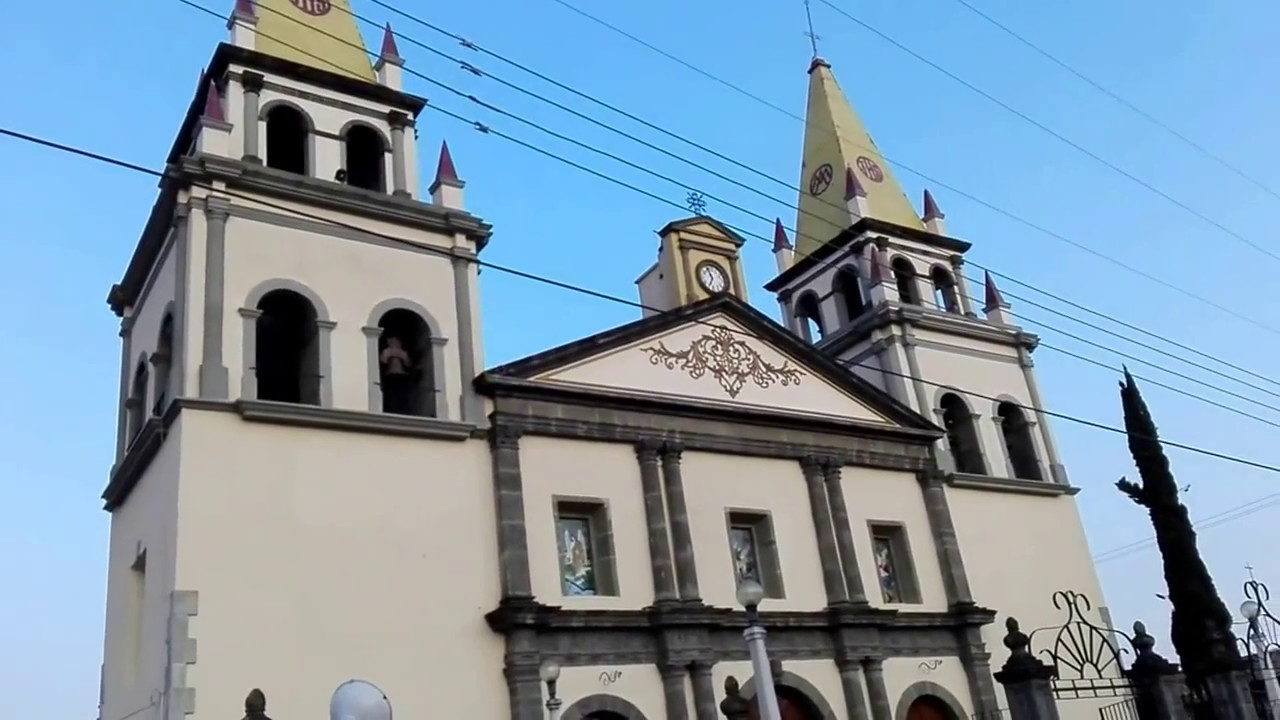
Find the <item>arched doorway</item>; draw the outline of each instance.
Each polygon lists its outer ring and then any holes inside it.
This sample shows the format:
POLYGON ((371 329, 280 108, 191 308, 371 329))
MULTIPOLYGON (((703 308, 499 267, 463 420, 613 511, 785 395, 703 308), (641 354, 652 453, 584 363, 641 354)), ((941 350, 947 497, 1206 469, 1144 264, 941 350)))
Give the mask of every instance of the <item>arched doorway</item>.
MULTIPOLYGON (((776 691, 779 708, 780 720, 823 720, 823 715, 809 698, 800 690, 784 685, 778 685, 776 691)), ((758 705, 754 702, 750 705, 749 720, 760 720, 758 705)))
POLYGON ((923 695, 913 700, 907 710, 906 720, 956 720, 954 713, 947 703, 932 695, 923 695))

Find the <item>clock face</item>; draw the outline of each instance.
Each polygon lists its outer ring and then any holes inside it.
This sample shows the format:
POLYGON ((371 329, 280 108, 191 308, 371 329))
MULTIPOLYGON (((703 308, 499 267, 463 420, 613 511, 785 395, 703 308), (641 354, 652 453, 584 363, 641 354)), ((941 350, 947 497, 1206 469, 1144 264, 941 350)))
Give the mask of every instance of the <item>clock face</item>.
POLYGON ((704 261, 698 267, 696 273, 699 284, 708 292, 713 294, 723 292, 728 288, 728 281, 725 272, 720 265, 709 261, 704 261))

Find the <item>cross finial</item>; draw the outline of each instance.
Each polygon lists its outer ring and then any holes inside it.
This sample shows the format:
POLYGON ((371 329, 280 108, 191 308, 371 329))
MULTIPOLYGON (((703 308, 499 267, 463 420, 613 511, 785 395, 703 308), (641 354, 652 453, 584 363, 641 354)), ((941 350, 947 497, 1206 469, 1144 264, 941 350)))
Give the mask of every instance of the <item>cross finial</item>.
POLYGON ((817 42, 822 38, 815 33, 812 18, 810 0, 804 0, 804 4, 808 29, 805 34, 810 40, 813 57, 818 57, 818 49, 817 42))
POLYGON ((1257 581, 1254 573, 1255 568, 1250 564, 1246 563, 1244 567, 1248 573, 1251 581, 1257 581))
POLYGON ((701 216, 705 215, 706 207, 706 203, 702 194, 696 191, 692 191, 687 195, 686 202, 688 209, 696 215, 701 216))

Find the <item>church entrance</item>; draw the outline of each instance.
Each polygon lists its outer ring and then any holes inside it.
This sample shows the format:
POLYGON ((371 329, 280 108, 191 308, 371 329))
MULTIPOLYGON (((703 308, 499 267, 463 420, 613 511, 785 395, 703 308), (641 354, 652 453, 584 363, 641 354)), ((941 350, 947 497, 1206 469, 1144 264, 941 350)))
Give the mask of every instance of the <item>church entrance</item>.
MULTIPOLYGON (((823 720, 823 717, 811 700, 803 692, 788 686, 777 686, 776 690, 781 720, 823 720)), ((752 702, 749 713, 749 720, 760 720, 760 713, 756 704, 752 702)))
POLYGON ((907 711, 906 720, 955 720, 953 712, 944 702, 933 696, 925 695, 913 701, 907 711))

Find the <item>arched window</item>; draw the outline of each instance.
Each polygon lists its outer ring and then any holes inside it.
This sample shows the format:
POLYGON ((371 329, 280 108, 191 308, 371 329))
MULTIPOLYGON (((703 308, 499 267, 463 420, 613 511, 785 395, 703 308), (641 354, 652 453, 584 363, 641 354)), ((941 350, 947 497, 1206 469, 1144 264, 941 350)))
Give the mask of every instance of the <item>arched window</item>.
POLYGON ((838 271, 833 282, 836 293, 840 298, 844 313, 846 322, 852 321, 863 313, 865 308, 857 270, 851 266, 847 266, 838 271))
POLYGON ((308 152, 309 145, 310 123, 301 111, 289 105, 277 104, 266 113, 266 165, 271 168, 304 175, 308 174, 309 163, 308 152))
POLYGON ((155 399, 152 410, 153 414, 161 414, 164 410, 171 393, 171 373, 173 353, 173 314, 166 314, 162 322, 155 352, 151 355, 151 362, 155 369, 155 399))
POLYGON ((129 396, 126 402, 127 418, 127 436, 129 444, 136 439, 146 422, 149 378, 149 374, 146 356, 139 360, 134 373, 129 396))
POLYGON ((1043 480, 1030 426, 1022 409, 1011 402, 1001 402, 997 409, 1002 435, 1014 476, 1021 479, 1043 480))
POLYGON ((965 401, 954 393, 947 393, 940 398, 940 408, 942 412, 942 419, 957 472, 962 473, 985 475, 986 469, 979 443, 975 419, 965 401))
POLYGON ((917 278, 915 269, 912 263, 904 257, 898 256, 891 264, 899 296, 901 302, 911 304, 920 304, 920 297, 917 285, 917 278))
POLYGON ((931 278, 934 290, 934 300, 938 309, 954 313, 961 313, 961 308, 956 283, 951 273, 944 268, 936 265, 931 272, 931 278))
POLYGON ((825 333, 821 318, 819 306, 816 296, 811 293, 806 293, 798 299, 795 305, 795 316, 801 324, 803 335, 810 342, 817 342, 823 337, 825 333))
POLYGON ((443 389, 435 387, 435 369, 432 365, 433 361, 431 330, 424 318, 409 309, 397 308, 385 312, 377 322, 381 331, 378 341, 379 384, 382 400, 382 412, 425 417, 436 417, 436 393, 443 389))
POLYGON ((315 405, 320 405, 320 351, 316 309, 308 299, 291 290, 277 289, 269 292, 258 302, 257 308, 261 313, 255 324, 255 355, 254 359, 258 399, 271 401, 315 405))
POLYGON ((385 191, 385 164, 386 148, 381 133, 366 125, 354 124, 346 131, 344 139, 344 149, 346 181, 349 185, 379 192, 385 191))

